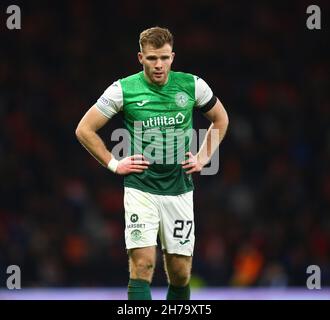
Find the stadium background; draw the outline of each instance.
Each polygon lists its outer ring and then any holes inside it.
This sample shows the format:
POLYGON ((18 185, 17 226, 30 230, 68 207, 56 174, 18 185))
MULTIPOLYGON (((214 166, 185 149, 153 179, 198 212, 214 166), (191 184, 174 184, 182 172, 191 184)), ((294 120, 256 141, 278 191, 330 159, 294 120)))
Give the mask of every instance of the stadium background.
MULTIPOLYGON (((292 1, 282 2, 246 1, 155 1, 76 1, 31 1, 1 2, 0 15, 0 287, 5 287, 7 266, 13 264, 21 266, 23 287, 125 287, 128 280, 127 257, 124 246, 123 190, 121 178, 106 171, 84 150, 75 138, 75 127, 84 113, 113 81, 141 70, 137 61, 138 35, 143 29, 156 25, 168 27, 174 33, 176 58, 172 69, 196 74, 206 80, 227 109, 231 125, 220 149, 220 172, 214 176, 195 176, 195 200, 196 244, 193 269, 193 285, 204 287, 306 287, 306 266, 319 265, 322 272, 322 286, 330 286, 330 169, 329 41, 327 36, 330 21, 325 18, 330 9, 327 1, 292 1), (319 4, 322 12, 322 29, 311 31, 306 28, 306 7, 311 4, 319 4), (6 30, 6 7, 11 4, 19 5, 22 12, 22 30, 6 30)), ((160 252, 152 286, 164 287, 166 283, 160 252)), ((116 118, 100 133, 110 146, 111 131, 122 126, 120 116, 116 118)), ((208 122, 196 111, 195 128, 208 127, 208 122)))

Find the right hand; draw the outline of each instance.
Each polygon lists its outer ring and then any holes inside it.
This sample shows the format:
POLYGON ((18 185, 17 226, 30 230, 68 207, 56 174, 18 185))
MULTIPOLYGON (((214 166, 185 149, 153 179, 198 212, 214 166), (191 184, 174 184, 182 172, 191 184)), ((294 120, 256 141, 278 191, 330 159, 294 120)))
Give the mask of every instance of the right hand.
POLYGON ((142 173, 146 168, 147 170, 150 163, 149 162, 145 160, 144 156, 140 154, 136 154, 131 156, 130 156, 123 159, 119 161, 117 168, 116 173, 120 175, 127 175, 131 173, 142 173))

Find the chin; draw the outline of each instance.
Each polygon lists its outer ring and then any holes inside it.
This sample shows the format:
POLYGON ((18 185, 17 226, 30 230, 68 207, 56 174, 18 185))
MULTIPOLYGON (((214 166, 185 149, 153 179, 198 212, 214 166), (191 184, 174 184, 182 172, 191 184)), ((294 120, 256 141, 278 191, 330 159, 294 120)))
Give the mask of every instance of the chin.
POLYGON ((154 79, 154 81, 153 82, 159 85, 165 84, 164 83, 165 81, 164 80, 154 79))

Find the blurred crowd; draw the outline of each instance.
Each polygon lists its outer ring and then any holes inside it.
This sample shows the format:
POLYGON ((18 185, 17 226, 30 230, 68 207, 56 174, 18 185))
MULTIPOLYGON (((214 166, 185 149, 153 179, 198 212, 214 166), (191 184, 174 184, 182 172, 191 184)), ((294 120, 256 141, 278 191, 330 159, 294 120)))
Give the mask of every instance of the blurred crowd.
MULTIPOLYGON (((126 286, 128 279, 128 263, 124 239, 123 179, 104 169, 84 150, 75 137, 75 129, 81 117, 112 82, 141 70, 137 58, 139 32, 153 25, 168 27, 174 33, 176 58, 172 69, 193 73, 205 79, 228 111, 230 123, 226 138, 220 148, 220 171, 214 176, 195 175, 195 207, 196 241, 193 269, 193 286, 306 286, 308 265, 320 266, 322 286, 330 285, 330 169, 329 41, 326 35, 327 21, 319 31, 306 29, 306 1, 269 2, 257 1, 173 1, 160 2, 136 1, 97 2, 72 0, 47 2, 41 1, 19 2, 22 14, 22 29, 10 31, 4 27, 7 16, 4 5, 0 12, 0 285, 5 286, 7 265, 19 265, 22 273, 22 287, 91 286, 126 286)), ((100 133, 111 149, 111 131, 123 126, 119 114, 100 133)), ((159 249, 154 282, 155 286, 167 285, 159 249)), ((210 123, 196 111, 194 122, 195 128, 206 128, 210 123)), ((319 1, 322 13, 329 11, 329 3, 319 1)))

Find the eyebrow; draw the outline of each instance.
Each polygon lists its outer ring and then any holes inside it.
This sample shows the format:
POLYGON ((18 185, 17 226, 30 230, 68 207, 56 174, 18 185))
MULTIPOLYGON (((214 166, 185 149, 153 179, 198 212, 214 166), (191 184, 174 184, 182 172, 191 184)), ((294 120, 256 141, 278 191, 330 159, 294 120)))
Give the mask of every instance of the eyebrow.
MULTIPOLYGON (((157 55, 148 55, 147 54, 146 59, 157 59, 157 55)), ((161 55, 160 58, 162 59, 166 58, 170 58, 170 55, 161 55)))

